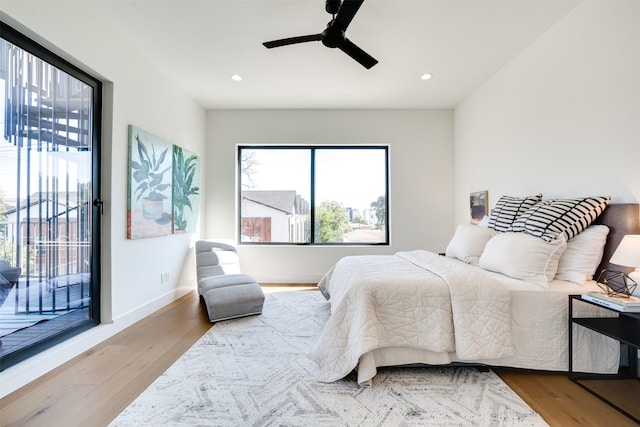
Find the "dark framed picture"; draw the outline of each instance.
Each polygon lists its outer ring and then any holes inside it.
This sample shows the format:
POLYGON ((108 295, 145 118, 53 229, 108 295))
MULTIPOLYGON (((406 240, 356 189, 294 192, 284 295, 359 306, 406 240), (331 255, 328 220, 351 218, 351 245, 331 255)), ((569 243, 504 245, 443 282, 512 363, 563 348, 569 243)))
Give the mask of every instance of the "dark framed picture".
POLYGON ((486 217, 488 212, 488 191, 470 192, 470 214, 471 220, 469 221, 473 224, 478 224, 482 222, 486 217))

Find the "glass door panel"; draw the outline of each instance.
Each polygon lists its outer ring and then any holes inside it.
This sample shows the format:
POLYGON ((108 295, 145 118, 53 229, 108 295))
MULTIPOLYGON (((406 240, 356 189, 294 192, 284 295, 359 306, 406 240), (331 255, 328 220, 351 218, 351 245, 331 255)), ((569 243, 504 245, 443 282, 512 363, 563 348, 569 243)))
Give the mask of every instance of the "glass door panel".
POLYGON ((5 39, 5 27, 0 42, 0 89, 3 101, 0 106, 3 134, 0 144, 0 322, 0 369, 21 359, 11 359, 14 353, 32 354, 34 338, 41 343, 63 336, 66 332, 86 323, 97 324, 97 314, 93 300, 96 287, 92 275, 94 264, 94 193, 95 85, 89 84, 64 70, 5 39))

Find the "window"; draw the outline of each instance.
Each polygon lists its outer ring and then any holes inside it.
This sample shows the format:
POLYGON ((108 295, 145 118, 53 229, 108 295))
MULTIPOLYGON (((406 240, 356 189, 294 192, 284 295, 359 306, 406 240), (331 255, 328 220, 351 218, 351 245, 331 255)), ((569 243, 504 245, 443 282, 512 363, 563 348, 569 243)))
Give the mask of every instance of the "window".
POLYGON ((73 335, 98 324, 99 318, 99 216, 98 183, 101 83, 5 24, 0 22, 0 121, 4 136, 0 140, 0 287, 0 366, 2 370, 73 335))
POLYGON ((239 198, 239 243, 304 244, 389 244, 388 219, 388 146, 238 146, 239 198))

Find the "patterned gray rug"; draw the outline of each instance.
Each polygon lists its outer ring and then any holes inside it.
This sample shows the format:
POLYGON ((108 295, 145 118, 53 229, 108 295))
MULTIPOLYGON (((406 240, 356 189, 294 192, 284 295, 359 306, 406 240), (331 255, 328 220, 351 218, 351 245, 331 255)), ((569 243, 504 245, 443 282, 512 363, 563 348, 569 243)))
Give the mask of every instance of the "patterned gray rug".
POLYGON ((492 372, 480 372, 473 368, 391 368, 380 370, 371 388, 359 388, 353 374, 343 380, 328 384, 317 382, 318 368, 312 357, 312 351, 329 313, 329 305, 317 291, 293 291, 267 293, 263 314, 217 323, 207 333, 112 422, 111 426, 420 426, 544 426, 548 425, 492 372))

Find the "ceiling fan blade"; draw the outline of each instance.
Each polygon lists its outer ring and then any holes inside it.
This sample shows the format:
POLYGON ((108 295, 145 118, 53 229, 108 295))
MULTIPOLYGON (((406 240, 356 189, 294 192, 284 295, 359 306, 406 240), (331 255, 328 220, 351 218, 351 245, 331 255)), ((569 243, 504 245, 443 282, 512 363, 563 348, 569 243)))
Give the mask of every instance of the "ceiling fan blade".
POLYGON ((345 31, 349 25, 362 4, 365 0, 344 0, 335 19, 334 24, 343 31, 345 31))
POLYGON ((272 48, 301 43, 315 41, 322 41, 322 34, 316 34, 312 35, 308 35, 288 38, 287 38, 262 43, 267 48, 272 48))
POLYGON ((378 63, 378 61, 370 55, 356 45, 348 39, 345 39, 344 43, 338 48, 341 50, 366 68, 369 69, 378 63))

